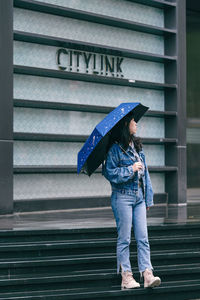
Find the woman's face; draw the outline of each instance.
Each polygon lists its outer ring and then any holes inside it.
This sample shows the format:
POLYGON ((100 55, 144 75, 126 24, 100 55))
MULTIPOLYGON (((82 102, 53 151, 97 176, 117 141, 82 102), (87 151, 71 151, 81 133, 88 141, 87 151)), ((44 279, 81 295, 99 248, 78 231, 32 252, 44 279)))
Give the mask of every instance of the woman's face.
POLYGON ((130 121, 129 125, 129 129, 130 135, 136 134, 137 128, 137 124, 134 120, 134 118, 130 121))

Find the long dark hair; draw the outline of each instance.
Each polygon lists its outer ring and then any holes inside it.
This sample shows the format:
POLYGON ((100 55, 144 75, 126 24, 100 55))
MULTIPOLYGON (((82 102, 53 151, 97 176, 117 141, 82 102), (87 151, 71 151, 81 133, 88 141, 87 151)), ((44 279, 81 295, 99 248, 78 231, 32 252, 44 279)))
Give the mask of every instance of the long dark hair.
POLYGON ((134 146, 137 152, 138 152, 142 150, 142 145, 141 138, 134 135, 131 135, 129 131, 129 126, 130 122, 134 117, 133 113, 129 113, 128 115, 121 120, 119 122, 114 128, 111 133, 111 138, 113 143, 114 142, 116 141, 122 145, 126 151, 131 141, 134 143, 134 146))

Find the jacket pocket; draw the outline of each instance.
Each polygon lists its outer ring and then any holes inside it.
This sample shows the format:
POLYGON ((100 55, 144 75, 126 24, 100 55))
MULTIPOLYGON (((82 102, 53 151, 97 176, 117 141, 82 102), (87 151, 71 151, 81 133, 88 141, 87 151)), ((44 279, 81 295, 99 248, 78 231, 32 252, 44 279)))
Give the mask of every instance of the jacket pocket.
POLYGON ((137 161, 134 157, 132 161, 132 159, 128 159, 127 157, 127 159, 123 158, 124 159, 120 159, 119 163, 119 167, 128 166, 133 165, 136 161, 137 163, 137 161))

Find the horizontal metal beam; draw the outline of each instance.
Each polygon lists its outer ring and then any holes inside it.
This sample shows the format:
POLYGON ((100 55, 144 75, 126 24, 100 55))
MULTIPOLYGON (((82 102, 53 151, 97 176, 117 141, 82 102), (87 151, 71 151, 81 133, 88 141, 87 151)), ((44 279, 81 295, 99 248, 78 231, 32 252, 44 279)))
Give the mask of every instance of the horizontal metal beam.
POLYGON ((74 49, 82 51, 86 51, 95 53, 99 53, 107 55, 113 55, 123 57, 138 59, 156 62, 168 63, 176 61, 177 57, 175 56, 170 56, 150 53, 139 51, 122 48, 117 47, 113 47, 105 45, 101 45, 93 43, 86 42, 55 37, 43 35, 39 34, 20 31, 14 31, 14 40, 19 41, 44 45, 74 49))
MULTIPOLYGON (((117 107, 94 105, 83 104, 71 103, 58 102, 48 101, 35 100, 17 99, 13 99, 13 103, 15 107, 20 107, 44 109, 53 109, 58 110, 77 111, 87 112, 102 113, 109 113, 117 107)), ((145 113, 145 116, 158 117, 173 117, 177 116, 177 112, 175 111, 164 111, 150 110, 145 113)))
MULTIPOLYGON (((88 139, 89 135, 73 135, 57 134, 37 133, 19 132, 15 132, 13 133, 14 137, 14 140, 29 141, 37 141, 64 142, 84 142, 88 139)), ((145 144, 175 144, 177 143, 177 139, 173 138, 148 138, 142 137, 142 143, 145 144)))
POLYGON ((90 82, 106 84, 113 85, 125 86, 142 88, 160 90, 176 89, 178 85, 174 84, 168 84, 151 82, 147 81, 133 80, 117 78, 109 77, 98 75, 83 74, 81 73, 71 72, 41 68, 33 67, 18 65, 14 65, 14 73, 17 74, 29 75, 55 78, 72 80, 90 82))
MULTIPOLYGON (((14 168, 14 174, 28 174, 47 173, 77 173, 77 166, 71 165, 73 166, 57 165, 32 165, 15 165, 14 168)), ((172 172, 177 171, 177 167, 171 166, 149 166, 148 169, 151 172, 172 172)), ((101 168, 99 168, 94 172, 97 173, 101 173, 101 168)))

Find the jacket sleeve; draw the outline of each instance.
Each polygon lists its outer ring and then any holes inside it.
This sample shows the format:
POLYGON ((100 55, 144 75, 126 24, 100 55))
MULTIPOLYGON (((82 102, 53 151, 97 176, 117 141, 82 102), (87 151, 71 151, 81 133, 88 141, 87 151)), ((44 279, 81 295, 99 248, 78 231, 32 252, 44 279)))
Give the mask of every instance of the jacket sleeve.
POLYGON ((154 203, 153 198, 154 194, 153 190, 150 176, 148 168, 146 162, 144 151, 142 149, 142 154, 144 162, 145 168, 145 175, 146 187, 145 198, 146 206, 149 207, 154 205, 154 203))
POLYGON ((149 207, 154 205, 154 201, 153 200, 154 194, 151 181, 148 169, 146 166, 146 179, 147 185, 145 198, 146 202, 146 206, 149 207))
POLYGON ((116 149, 111 148, 108 153, 106 161, 104 166, 103 167, 103 174, 107 180, 108 180, 113 183, 117 184, 120 183, 124 183, 133 178, 134 174, 134 172, 132 166, 133 165, 127 166, 119 167, 119 157, 117 152, 116 149))

